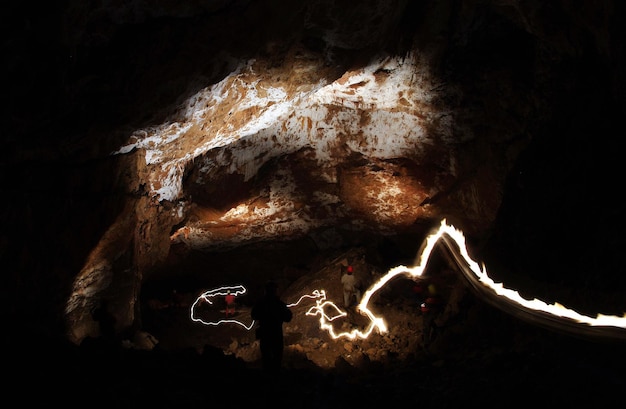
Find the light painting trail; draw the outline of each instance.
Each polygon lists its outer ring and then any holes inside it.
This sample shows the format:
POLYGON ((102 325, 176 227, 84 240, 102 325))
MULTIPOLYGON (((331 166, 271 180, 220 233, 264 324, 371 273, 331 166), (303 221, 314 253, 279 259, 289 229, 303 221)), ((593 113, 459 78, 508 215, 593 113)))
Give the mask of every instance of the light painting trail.
MULTIPOLYGON (((468 253, 463 233, 450 225, 443 219, 438 230, 426 238, 424 247, 418 259, 419 263, 415 266, 409 267, 400 265, 391 269, 369 288, 365 292, 357 308, 360 313, 368 317, 371 323, 363 330, 355 329, 348 332, 335 333, 334 329, 331 323, 336 317, 345 315, 332 302, 318 300, 317 305, 308 311, 306 315, 319 315, 321 329, 326 330, 333 339, 344 337, 352 339, 359 338, 366 338, 375 330, 382 334, 388 330, 383 318, 376 315, 368 306, 372 296, 392 279, 399 275, 403 275, 413 279, 421 276, 426 268, 427 262, 437 242, 442 241, 454 255, 458 265, 463 273, 470 282, 477 282, 499 297, 499 303, 507 303, 520 310, 531 311, 572 320, 576 323, 585 325, 603 327, 613 327, 626 329, 626 315, 620 316, 598 314, 595 318, 583 315, 560 304, 548 304, 538 299, 529 300, 525 299, 516 291, 504 287, 502 283, 496 283, 488 276, 484 264, 482 267, 471 258, 468 253), (331 319, 323 311, 329 305, 336 309, 338 315, 331 319), (453 240, 459 249, 450 245, 448 240, 444 240, 444 235, 453 240)), ((552 321, 542 323, 548 326, 559 327, 559 323, 552 321)), ((541 319, 543 315, 536 315, 537 320, 541 319)))
POLYGON ((291 308, 296 306, 300 304, 305 298, 315 299, 318 300, 318 299, 325 300, 326 298, 326 292, 323 290, 319 290, 315 289, 311 294, 306 294, 302 296, 294 303, 287 304, 287 307, 291 308))
POLYGON ((229 291, 237 297, 246 293, 247 291, 243 285, 238 285, 234 286, 224 286, 206 291, 199 296, 190 307, 190 317, 192 321, 201 323, 205 325, 217 326, 222 324, 229 323, 240 325, 249 331, 254 326, 254 321, 248 325, 239 320, 233 319, 222 319, 215 321, 206 321, 196 316, 196 310, 202 301, 212 305, 213 305, 212 299, 215 297, 223 298, 227 295, 229 291))
MULTIPOLYGON (((504 287, 502 283, 496 283, 488 276, 485 266, 481 268, 469 255, 465 243, 465 239, 462 233, 451 225, 447 225, 444 218, 437 234, 437 239, 445 234, 454 240, 458 247, 458 251, 467 264, 467 268, 461 269, 465 272, 469 268, 479 282, 497 295, 510 302, 514 303, 516 307, 548 314, 556 317, 560 317, 572 320, 577 323, 601 327, 614 327, 626 329, 626 313, 622 316, 608 315, 598 314, 595 318, 581 314, 573 310, 569 309, 558 303, 550 304, 538 299, 529 300, 522 297, 517 291, 510 289, 504 287)), ((455 251, 451 247, 450 251, 455 251)), ((468 277, 468 279, 473 279, 473 277, 468 277)))
MULTIPOLYGON (((564 329, 582 334, 587 327, 597 327, 598 333, 612 337, 626 337, 622 330, 626 328, 626 315, 620 316, 598 314, 595 318, 581 314, 558 303, 550 304, 538 299, 529 300, 522 297, 517 291, 507 288, 501 283, 494 282, 488 275, 484 265, 480 265, 469 256, 463 233, 442 219, 439 229, 426 238, 416 266, 409 267, 401 265, 394 267, 366 290, 356 308, 359 313, 369 319, 369 323, 362 329, 353 329, 347 332, 335 332, 333 320, 347 316, 347 312, 341 309, 334 303, 326 299, 326 290, 314 290, 309 294, 301 296, 296 303, 288 304, 289 308, 298 305, 306 298, 315 299, 315 304, 306 311, 306 316, 318 316, 320 329, 327 331, 332 339, 345 338, 354 339, 358 338, 365 339, 375 331, 382 334, 388 330, 384 318, 374 313, 369 307, 370 299, 391 280, 400 275, 413 279, 421 277, 424 272, 433 249, 438 242, 444 244, 455 260, 462 273, 475 288, 479 289, 482 295, 491 299, 494 304, 503 310, 506 305, 509 311, 522 312, 532 317, 534 322, 548 327, 564 329)), ((218 325, 222 323, 236 323, 249 330, 254 326, 254 321, 247 325, 240 321, 232 319, 221 320, 214 322, 206 322, 194 317, 194 308, 202 299, 212 305, 211 298, 217 296, 225 296, 228 290, 239 296, 247 291, 242 285, 230 287, 222 287, 203 293, 191 307, 191 319, 207 325, 218 325)))

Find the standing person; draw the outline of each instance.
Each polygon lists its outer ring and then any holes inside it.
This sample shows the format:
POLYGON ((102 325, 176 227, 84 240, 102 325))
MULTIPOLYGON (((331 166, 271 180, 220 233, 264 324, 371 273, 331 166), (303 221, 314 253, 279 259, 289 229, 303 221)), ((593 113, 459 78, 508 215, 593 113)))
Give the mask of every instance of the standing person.
POLYGON ((361 295, 360 288, 360 284, 358 280, 355 276, 353 266, 349 265, 346 270, 345 274, 341 277, 341 281, 343 288, 344 304, 345 308, 349 308, 351 306, 352 298, 354 295, 357 305, 360 301, 361 295))
POLYGON ((411 290, 414 298, 417 303, 417 305, 421 307, 421 304, 425 301, 425 297, 426 291, 424 283, 422 280, 416 280, 418 281, 414 281, 413 286, 411 290))
POLYGON ((427 286, 426 297, 420 306, 423 317, 423 322, 422 335, 424 348, 427 348, 437 335, 439 329, 436 322, 437 317, 443 308, 443 301, 438 292, 437 287, 431 283, 427 286))
POLYGON ((251 314, 252 319, 259 322, 259 327, 257 330, 257 337, 260 341, 260 349, 262 357, 262 363, 263 369, 269 373, 274 374, 279 373, 281 366, 284 347, 283 328, 283 323, 292 321, 292 312, 282 300, 278 297, 278 287, 275 282, 271 281, 265 285, 265 295, 252 307, 251 314))
POLYGON ((103 344, 111 346, 116 344, 116 319, 110 310, 108 301, 104 299, 100 301, 98 306, 91 311, 92 318, 99 324, 100 336, 103 344))
POLYGON ((227 293, 225 297, 225 305, 226 303, 225 309, 225 311, 227 318, 231 313, 234 317, 235 313, 235 295, 230 292, 232 291, 228 290, 227 289, 227 293))

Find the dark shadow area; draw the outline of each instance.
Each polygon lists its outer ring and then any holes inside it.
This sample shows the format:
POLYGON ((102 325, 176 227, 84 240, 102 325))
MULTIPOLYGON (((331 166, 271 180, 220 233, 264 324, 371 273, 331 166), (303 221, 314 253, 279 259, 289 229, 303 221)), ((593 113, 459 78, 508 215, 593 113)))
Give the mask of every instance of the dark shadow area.
POLYGON ((86 399, 93 400, 96 407, 134 407, 141 405, 164 407, 189 407, 208 403, 280 407, 331 408, 359 405, 386 405, 390 399, 424 407, 458 407, 467 403, 494 408, 513 399, 520 405, 553 406, 576 404, 609 406, 620 400, 625 377, 622 370, 625 363, 622 345, 598 343, 567 337, 527 325, 493 308, 484 307, 480 319, 473 319, 467 332, 448 337, 447 353, 416 353, 414 360, 394 361, 392 356, 385 364, 362 362, 358 367, 338 361, 332 370, 322 370, 311 365, 300 354, 286 353, 283 371, 274 378, 264 377, 257 363, 247 364, 208 346, 201 354, 192 349, 140 351, 106 347, 94 339, 86 339, 80 347, 48 339, 20 338, 18 344, 4 345, 7 351, 20 353, 7 368, 11 384, 50 385, 46 393, 21 394, 16 388, 9 388, 7 398, 19 398, 23 404, 72 404, 86 399))

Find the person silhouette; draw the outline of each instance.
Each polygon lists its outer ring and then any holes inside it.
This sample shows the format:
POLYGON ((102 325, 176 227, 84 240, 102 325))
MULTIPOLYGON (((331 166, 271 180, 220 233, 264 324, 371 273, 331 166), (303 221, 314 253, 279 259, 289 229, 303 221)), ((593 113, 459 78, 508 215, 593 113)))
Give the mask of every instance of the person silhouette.
POLYGON ((99 324, 100 340, 102 344, 112 346, 116 344, 116 319, 110 310, 108 301, 104 298, 91 312, 92 318, 99 324))
POLYGON ((263 297, 256 302, 251 311, 251 318, 258 323, 258 327, 256 331, 256 336, 260 343, 260 349, 262 360, 262 367, 265 372, 272 374, 276 374, 281 370, 284 345, 283 323, 292 321, 292 312, 286 304, 282 301, 278 295, 278 287, 275 282, 269 281, 265 286, 265 293, 263 297))

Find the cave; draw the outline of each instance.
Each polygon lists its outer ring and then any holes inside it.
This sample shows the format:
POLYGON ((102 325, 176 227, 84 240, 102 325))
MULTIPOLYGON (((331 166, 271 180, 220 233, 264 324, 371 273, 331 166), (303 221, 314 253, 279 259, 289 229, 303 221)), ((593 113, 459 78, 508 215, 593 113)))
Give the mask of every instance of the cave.
POLYGON ((24 404, 83 402, 98 406, 187 407, 210 403, 309 408, 389 404, 390 400, 428 407, 527 405, 618 404, 625 383, 623 346, 626 338, 626 276, 621 258, 626 223, 619 188, 622 154, 619 132, 625 108, 623 3, 613 0, 583 3, 527 1, 330 1, 230 0, 102 2, 67 1, 57 4, 12 3, 6 7, 3 48, 5 102, 1 158, 4 193, 0 247, 5 280, 2 294, 10 395, 24 404), (285 353, 279 378, 265 376, 250 311, 269 279, 275 282, 295 317, 284 325, 285 353), (435 283, 444 300, 435 338, 426 346, 422 312, 411 288, 420 279, 435 283), (344 308, 340 278, 348 265, 360 278, 363 303, 344 308), (236 292, 235 313, 224 313, 223 291, 236 292), (24 394, 27 384, 46 393, 24 394), (97 311, 104 311, 107 321, 98 321, 97 311))

